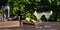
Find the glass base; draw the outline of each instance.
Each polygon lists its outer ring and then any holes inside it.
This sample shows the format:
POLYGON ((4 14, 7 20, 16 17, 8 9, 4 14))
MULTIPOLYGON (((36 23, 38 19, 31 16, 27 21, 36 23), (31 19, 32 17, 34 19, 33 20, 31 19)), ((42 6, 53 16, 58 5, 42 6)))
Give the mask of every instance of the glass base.
POLYGON ((51 26, 47 25, 45 25, 45 28, 51 28, 51 26))
POLYGON ((42 27, 34 27, 37 28, 44 28, 42 27))
POLYGON ((35 28, 44 28, 41 26, 35 26, 35 28))

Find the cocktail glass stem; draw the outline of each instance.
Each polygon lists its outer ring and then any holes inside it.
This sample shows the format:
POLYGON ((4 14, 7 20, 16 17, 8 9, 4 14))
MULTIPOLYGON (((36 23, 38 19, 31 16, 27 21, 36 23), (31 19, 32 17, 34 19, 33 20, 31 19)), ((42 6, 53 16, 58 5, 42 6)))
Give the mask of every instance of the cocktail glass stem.
POLYGON ((45 26, 45 28, 50 28, 51 26, 49 24, 48 19, 47 17, 47 22, 45 26))

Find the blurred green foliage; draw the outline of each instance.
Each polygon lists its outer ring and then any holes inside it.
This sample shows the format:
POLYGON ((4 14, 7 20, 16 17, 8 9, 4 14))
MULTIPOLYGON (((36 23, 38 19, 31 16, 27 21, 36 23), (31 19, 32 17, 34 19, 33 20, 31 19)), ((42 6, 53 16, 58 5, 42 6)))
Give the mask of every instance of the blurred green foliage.
MULTIPOLYGON (((36 21, 36 18, 33 13, 34 13, 35 10, 40 11, 48 11, 52 10, 53 11, 53 15, 51 15, 51 18, 50 16, 49 21, 57 21, 57 18, 59 22, 60 20, 60 0, 5 0, 5 3, 4 0, 0 0, 0 4, 2 5, 9 4, 10 6, 10 12, 11 16, 18 16, 19 14, 18 15, 19 12, 17 11, 21 11, 20 14, 21 15, 23 16, 20 18, 25 19, 27 17, 32 18, 30 19, 35 19, 36 21)), ((46 19, 43 15, 41 19, 44 21, 46 21, 46 19)), ((0 9, 1 9, 1 8, 0 7, 0 9)))

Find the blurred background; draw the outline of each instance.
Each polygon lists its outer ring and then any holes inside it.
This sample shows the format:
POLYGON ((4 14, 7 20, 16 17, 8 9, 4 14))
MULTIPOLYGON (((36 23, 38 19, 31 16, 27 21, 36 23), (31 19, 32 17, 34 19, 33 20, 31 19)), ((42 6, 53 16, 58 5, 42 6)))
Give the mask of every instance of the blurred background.
MULTIPOLYGON (((49 21, 50 22, 60 22, 60 0, 0 0, 0 16, 2 13, 2 6, 6 6, 4 5, 9 4, 10 8, 10 17, 16 16, 20 16, 21 20, 26 20, 24 19, 29 18, 33 20, 37 20, 35 16, 34 17, 34 12, 35 10, 40 12, 43 11, 41 12, 48 11, 52 10, 53 12, 54 13, 50 16, 49 21)), ((44 15, 41 17, 41 20, 45 22, 46 21, 47 21, 44 15)))

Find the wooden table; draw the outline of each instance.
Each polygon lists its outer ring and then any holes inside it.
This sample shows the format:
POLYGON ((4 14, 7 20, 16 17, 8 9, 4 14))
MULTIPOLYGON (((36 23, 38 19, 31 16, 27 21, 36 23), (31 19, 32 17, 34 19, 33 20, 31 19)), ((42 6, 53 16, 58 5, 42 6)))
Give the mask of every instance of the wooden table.
POLYGON ((19 21, 8 21, 4 22, 0 22, 0 28, 11 27, 16 27, 20 26, 20 25, 19 21))
POLYGON ((30 25, 24 24, 22 28, 19 29, 23 30, 21 29, 26 30, 60 30, 60 22, 45 22, 38 24, 44 28, 34 28, 35 25, 30 25), (45 28, 45 24, 46 26, 47 24, 51 26, 50 28, 45 28))
MULTIPOLYGON (((43 28, 45 27, 41 28, 36 28, 32 27, 35 25, 30 25, 24 24, 23 27, 16 27, 4 28, 0 29, 1 30, 60 30, 60 22, 49 22, 48 21, 49 25, 53 26, 50 28, 43 28)), ((44 22, 40 24, 38 24, 42 26, 46 25, 47 22, 44 22)))

